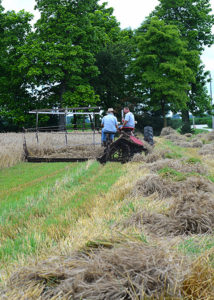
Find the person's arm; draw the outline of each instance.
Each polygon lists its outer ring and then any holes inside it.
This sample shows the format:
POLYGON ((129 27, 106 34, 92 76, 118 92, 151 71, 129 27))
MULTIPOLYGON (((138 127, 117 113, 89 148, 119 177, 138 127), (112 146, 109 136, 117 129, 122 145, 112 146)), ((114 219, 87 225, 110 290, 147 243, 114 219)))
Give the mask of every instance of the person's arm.
POLYGON ((123 127, 128 123, 129 119, 129 115, 126 114, 125 117, 125 119, 123 123, 123 127))
POLYGON ((124 127, 125 125, 129 122, 125 120, 123 124, 124 127))
POLYGON ((101 126, 103 129, 104 125, 104 117, 101 122, 101 126))
POLYGON ((118 128, 118 122, 116 117, 114 117, 115 119, 115 126, 117 130, 118 128))

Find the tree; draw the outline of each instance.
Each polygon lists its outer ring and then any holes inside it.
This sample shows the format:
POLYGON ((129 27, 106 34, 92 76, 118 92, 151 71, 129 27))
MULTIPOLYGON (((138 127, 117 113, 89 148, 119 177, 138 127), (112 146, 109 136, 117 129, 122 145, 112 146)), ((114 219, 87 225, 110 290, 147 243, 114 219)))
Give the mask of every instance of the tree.
POLYGON ((136 88, 146 100, 143 104, 155 110, 161 109, 164 122, 164 126, 166 126, 166 110, 169 109, 175 111, 186 107, 186 102, 189 100, 187 94, 190 89, 190 82, 194 82, 194 73, 188 66, 188 62, 190 61, 197 66, 199 64, 197 51, 187 51, 186 43, 181 38, 178 28, 173 25, 168 25, 156 18, 151 18, 148 22, 148 19, 139 29, 136 33, 137 46, 136 58, 133 62, 132 67, 132 71, 138 80, 135 84, 136 88))
MULTIPOLYGON (((160 19, 165 21, 166 24, 172 24, 177 25, 179 29, 182 37, 187 43, 188 50, 195 50, 199 51, 199 55, 201 54, 205 46, 212 46, 214 39, 212 32, 212 27, 214 23, 214 15, 211 14, 212 8, 211 10, 210 0, 160 0, 160 4, 156 8, 152 14, 152 16, 156 16, 160 19)), ((192 86, 192 90, 190 94, 189 101, 187 104, 187 108, 182 110, 182 116, 183 122, 188 131, 190 129, 189 114, 189 110, 192 112, 197 111, 200 105, 200 109, 204 108, 203 111, 206 111, 210 106, 210 102, 206 100, 208 100, 208 96, 204 97, 205 88, 206 80, 201 79, 204 78, 197 75, 200 74, 200 68, 198 65, 198 69, 195 72, 196 82, 192 86), (203 95, 199 97, 200 90, 203 89, 203 95), (197 93, 198 97, 192 97, 192 95, 197 93)), ((192 69, 194 68, 190 65, 189 65, 192 69)))
POLYGON ((164 20, 166 24, 176 25, 179 29, 181 33, 182 38, 186 40, 188 44, 188 49, 191 50, 203 51, 205 46, 212 46, 214 39, 212 32, 212 27, 214 23, 214 15, 211 14, 212 10, 210 3, 210 0, 159 0, 160 3, 155 9, 150 16, 157 16, 160 20, 164 20))
POLYGON ((209 75, 209 71, 204 71, 205 66, 201 63, 198 68, 198 70, 196 76, 195 82, 191 84, 191 90, 189 96, 188 106, 191 112, 195 115, 201 115, 206 111, 211 112, 212 108, 210 95, 209 97, 208 92, 207 85, 209 81, 208 79, 207 79, 209 75))
POLYGON ((4 12, 4 10, 0 5, 0 53, 1 57, 0 66, 0 107, 1 111, 0 116, 18 126, 21 126, 27 120, 26 113, 32 105, 32 99, 28 90, 28 86, 25 74, 19 70, 19 60, 22 55, 21 47, 25 42, 27 34, 31 31, 31 27, 30 22, 32 18, 32 14, 22 11, 16 13, 13 11, 4 12))
POLYGON ((105 110, 109 107, 113 107, 119 112, 122 108, 124 104, 124 99, 127 95, 127 68, 132 58, 132 41, 133 33, 131 29, 125 29, 127 30, 122 30, 112 39, 109 42, 96 56, 96 65, 99 70, 99 75, 93 80, 92 84, 96 92, 100 97, 100 103, 105 110))
POLYGON ((60 107, 65 106, 84 106, 93 105, 97 102, 99 98, 94 89, 90 83, 99 73, 98 67, 95 64, 95 56, 99 51, 108 41, 110 37, 117 33, 119 26, 112 14, 112 9, 105 8, 105 4, 98 6, 98 0, 83 0, 79 1, 73 0, 69 1, 61 0, 37 0, 36 8, 40 11, 41 17, 35 25, 36 31, 29 36, 28 40, 28 44, 25 48, 23 58, 19 68, 26 70, 30 82, 32 87, 37 94, 37 96, 42 105, 52 107, 54 104, 60 107))

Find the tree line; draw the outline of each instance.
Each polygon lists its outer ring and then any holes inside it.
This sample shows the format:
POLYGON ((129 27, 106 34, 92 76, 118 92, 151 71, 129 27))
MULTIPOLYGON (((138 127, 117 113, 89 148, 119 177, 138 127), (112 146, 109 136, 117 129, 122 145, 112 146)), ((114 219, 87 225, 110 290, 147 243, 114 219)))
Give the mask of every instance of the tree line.
MULTIPOLYGON (((150 15, 143 20, 141 26, 135 30, 129 29, 121 29, 119 23, 113 14, 113 8, 107 8, 106 3, 100 4, 98 0, 36 0, 36 8, 40 13, 40 18, 32 27, 31 23, 33 15, 23 10, 17 13, 13 11, 5 11, 0 2, 0 128, 19 128, 32 124, 32 116, 28 115, 28 110, 46 108, 98 105, 104 108, 113 107, 119 112, 124 105, 130 105, 141 120, 154 120, 151 118, 160 118, 163 127, 167 125, 166 116, 169 111, 182 113, 183 131, 190 131, 189 112, 198 115, 212 110, 211 100, 206 87, 209 80, 209 72, 205 72, 204 67, 200 58, 206 46, 211 46, 214 41, 212 30, 214 19, 209 0, 159 0, 159 4, 150 15)), ((47 118, 43 118, 43 122, 48 122, 47 118)))

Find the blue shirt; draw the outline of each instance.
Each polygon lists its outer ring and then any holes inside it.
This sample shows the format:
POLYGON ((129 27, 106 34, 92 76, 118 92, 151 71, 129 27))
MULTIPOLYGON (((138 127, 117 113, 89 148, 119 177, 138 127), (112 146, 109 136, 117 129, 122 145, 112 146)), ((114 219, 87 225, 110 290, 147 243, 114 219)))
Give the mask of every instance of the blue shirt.
POLYGON ((109 114, 103 117, 102 121, 102 125, 104 125, 104 131, 112 132, 116 132, 117 130, 116 126, 118 125, 117 120, 117 119, 113 114, 109 113, 109 114))
POLYGON ((127 123, 126 123, 125 127, 128 127, 135 128, 135 121, 133 113, 129 112, 127 113, 126 113, 125 117, 125 121, 127 121, 127 123))

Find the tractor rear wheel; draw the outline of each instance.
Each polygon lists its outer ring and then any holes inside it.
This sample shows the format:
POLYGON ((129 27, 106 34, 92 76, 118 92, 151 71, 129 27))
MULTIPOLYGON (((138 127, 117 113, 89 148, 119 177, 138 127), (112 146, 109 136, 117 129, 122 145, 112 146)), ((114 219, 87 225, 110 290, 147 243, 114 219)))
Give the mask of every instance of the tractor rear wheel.
POLYGON ((144 128, 144 140, 150 144, 150 145, 154 145, 153 136, 153 128, 151 126, 147 126, 145 127, 144 128))

